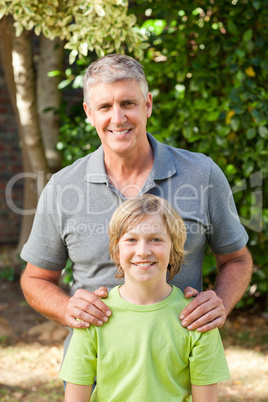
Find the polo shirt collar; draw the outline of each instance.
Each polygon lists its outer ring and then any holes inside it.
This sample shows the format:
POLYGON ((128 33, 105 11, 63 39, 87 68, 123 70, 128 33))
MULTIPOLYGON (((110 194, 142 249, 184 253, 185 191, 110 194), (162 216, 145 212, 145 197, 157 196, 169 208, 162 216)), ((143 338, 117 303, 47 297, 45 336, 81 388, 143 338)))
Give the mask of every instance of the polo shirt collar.
POLYGON ((150 174, 154 180, 161 180, 166 179, 172 176, 176 173, 176 169, 173 161, 171 153, 169 151, 168 147, 164 144, 156 140, 151 134, 147 133, 148 138, 153 150, 154 158, 153 166, 150 174))
POLYGON ((87 182, 96 183, 107 183, 109 182, 105 168, 104 161, 104 153, 102 145, 96 150, 96 151, 89 155, 89 159, 88 162, 86 175, 85 179, 87 182))
MULTIPOLYGON (((172 157, 167 146, 156 140, 151 134, 147 133, 147 136, 153 150, 154 160, 152 169, 149 175, 153 181, 156 180, 163 180, 168 178, 172 176, 176 173, 176 169, 172 159, 172 157)), ((86 175, 85 180, 92 183, 107 183, 109 182, 105 168, 104 161, 104 153, 103 148, 101 145, 94 153, 90 154, 87 167, 87 171, 86 175)))

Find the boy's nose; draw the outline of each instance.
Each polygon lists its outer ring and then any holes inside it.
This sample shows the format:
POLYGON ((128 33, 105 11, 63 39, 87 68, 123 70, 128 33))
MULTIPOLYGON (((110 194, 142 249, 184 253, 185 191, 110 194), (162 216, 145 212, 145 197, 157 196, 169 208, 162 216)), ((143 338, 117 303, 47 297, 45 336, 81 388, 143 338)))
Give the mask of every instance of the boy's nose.
POLYGON ((137 247, 137 252, 136 250, 137 255, 142 256, 147 256, 151 254, 151 251, 148 244, 146 243, 148 242, 143 241, 141 243, 140 241, 137 247))

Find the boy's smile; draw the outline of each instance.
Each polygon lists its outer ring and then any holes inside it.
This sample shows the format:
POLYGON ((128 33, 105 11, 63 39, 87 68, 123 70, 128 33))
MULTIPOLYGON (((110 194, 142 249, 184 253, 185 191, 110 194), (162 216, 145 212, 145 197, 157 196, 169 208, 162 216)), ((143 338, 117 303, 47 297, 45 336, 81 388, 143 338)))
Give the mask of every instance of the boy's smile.
POLYGON ((147 262, 133 263, 135 262, 131 263, 136 266, 137 266, 142 269, 146 269, 155 264, 155 262, 147 262))

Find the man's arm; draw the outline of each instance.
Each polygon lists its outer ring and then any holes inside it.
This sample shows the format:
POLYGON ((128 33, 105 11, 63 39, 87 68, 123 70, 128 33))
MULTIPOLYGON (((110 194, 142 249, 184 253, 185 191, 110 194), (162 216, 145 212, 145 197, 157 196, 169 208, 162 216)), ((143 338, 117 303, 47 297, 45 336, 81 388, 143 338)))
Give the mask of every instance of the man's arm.
POLYGON ((92 324, 99 326, 106 322, 111 313, 108 307, 100 300, 98 296, 103 297, 107 297, 107 289, 103 287, 94 292, 94 294, 82 289, 77 290, 72 297, 68 296, 59 286, 61 271, 51 271, 40 268, 28 263, 25 270, 22 275, 21 280, 21 286, 25 297, 31 307, 46 317, 63 325, 75 328, 85 328, 92 324), (78 318, 83 321, 77 321, 78 318))
POLYGON ((199 293, 194 289, 189 287, 185 289, 185 294, 186 298, 195 297, 193 301, 181 312, 180 317, 182 321, 182 325, 190 330, 196 329, 201 332, 205 332, 215 328, 223 326, 227 316, 241 298, 246 290, 251 278, 253 265, 251 255, 245 246, 240 250, 233 253, 222 255, 215 255, 218 270, 218 274, 215 283, 215 291, 211 290, 199 293))
POLYGON ((217 389, 217 383, 215 384, 208 385, 202 386, 192 385, 192 401, 195 402, 216 402, 218 401, 217 394, 218 394, 217 389))
POLYGON ((91 398, 92 389, 92 385, 78 385, 70 383, 67 383, 66 385, 65 398, 65 402, 89 402, 91 398))

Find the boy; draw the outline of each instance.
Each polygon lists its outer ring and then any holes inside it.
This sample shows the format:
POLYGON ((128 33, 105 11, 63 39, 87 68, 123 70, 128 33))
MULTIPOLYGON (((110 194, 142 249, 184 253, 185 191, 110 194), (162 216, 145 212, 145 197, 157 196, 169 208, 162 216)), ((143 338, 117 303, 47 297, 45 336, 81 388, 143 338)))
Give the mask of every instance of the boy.
POLYGON ((151 402, 176 401, 217 402, 217 382, 229 379, 230 377, 218 329, 202 334, 196 331, 190 332, 182 326, 178 318, 179 312, 189 303, 178 288, 167 283, 167 272, 170 279, 178 272, 183 258, 186 235, 184 223, 173 208, 163 199, 148 194, 127 200, 114 213, 109 225, 110 253, 118 269, 116 276, 125 278, 124 285, 113 288, 107 300, 107 304, 113 313, 107 324, 102 327, 92 326, 88 329, 75 329, 69 348, 62 367, 60 377, 67 382, 65 398, 65 402, 104 401, 151 402), (97 377, 97 385, 90 399, 95 374, 97 377))

